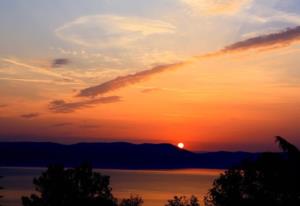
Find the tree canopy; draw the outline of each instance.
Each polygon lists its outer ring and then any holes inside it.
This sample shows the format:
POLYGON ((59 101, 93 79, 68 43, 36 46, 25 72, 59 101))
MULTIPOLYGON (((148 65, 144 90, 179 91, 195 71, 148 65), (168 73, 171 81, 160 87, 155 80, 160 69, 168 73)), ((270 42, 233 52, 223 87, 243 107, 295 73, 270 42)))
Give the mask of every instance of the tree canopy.
POLYGON ((142 206, 143 202, 144 203, 143 199, 139 196, 134 196, 132 195, 128 198, 126 198, 122 199, 122 200, 119 205, 120 206, 142 206))
POLYGON ((299 156, 300 154, 297 148, 286 140, 281 137, 276 137, 277 142, 284 152, 280 154, 276 153, 264 153, 255 160, 248 160, 235 167, 228 170, 214 181, 212 189, 210 189, 208 194, 205 198, 205 202, 206 206, 264 206, 268 205, 277 206, 293 206, 300 205, 300 183, 299 156))
MULTIPOLYGON (((0 193, 0 199, 3 198, 3 197, 0 193)), ((2 188, 4 187, 0 186, 0 190, 4 189, 2 188)), ((4 176, 0 176, 0 179, 4 178, 2 177, 4 176)), ((2 206, 1 202, 0 205, 1 206, 2 206)))
POLYGON ((22 197, 23 206, 93 206, 117 206, 117 200, 113 196, 111 192, 110 181, 109 177, 92 171, 91 165, 87 164, 83 164, 75 169, 65 169, 64 166, 58 165, 53 165, 48 167, 47 171, 43 172, 41 176, 33 180, 36 191, 40 194, 33 194, 29 197, 22 197))
POLYGON ((169 200, 168 201, 166 205, 164 206, 200 206, 199 202, 196 196, 193 195, 189 198, 188 198, 185 196, 174 196, 174 198, 169 200))

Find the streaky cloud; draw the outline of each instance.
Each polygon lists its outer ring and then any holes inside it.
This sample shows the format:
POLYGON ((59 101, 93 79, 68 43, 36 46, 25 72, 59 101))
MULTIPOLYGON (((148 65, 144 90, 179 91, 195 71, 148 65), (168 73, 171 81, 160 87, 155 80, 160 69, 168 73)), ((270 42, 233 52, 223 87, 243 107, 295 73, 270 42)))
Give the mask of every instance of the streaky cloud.
POLYGON ((197 56, 194 56, 194 61, 223 55, 228 54, 239 52, 243 52, 249 50, 254 50, 267 51, 271 49, 275 49, 283 47, 286 47, 292 44, 297 41, 300 41, 300 26, 299 26, 292 28, 288 28, 284 30, 281 31, 268 34, 264 34, 254 37, 253 37, 240 41, 234 43, 226 46, 224 48, 217 51, 212 52, 197 56))
POLYGON ((18 66, 26 68, 34 72, 50 76, 54 77, 58 77, 59 78, 63 76, 59 74, 51 71, 47 69, 31 65, 18 60, 7 58, 3 58, 2 61, 18 66))
POLYGON ((21 115, 22 118, 28 119, 32 119, 37 117, 40 116, 40 113, 29 113, 21 115))
POLYGON ((101 125, 95 124, 84 124, 80 126, 80 128, 87 129, 95 129, 101 127, 101 125))
POLYGON ((282 46, 288 46, 296 41, 300 40, 300 26, 298 26, 293 28, 289 28, 279 32, 265 35, 262 35, 234 43, 224 47, 224 48, 216 51, 192 57, 184 61, 178 63, 162 65, 146 70, 125 76, 121 76, 114 79, 95 86, 89 87, 82 90, 80 92, 78 95, 80 97, 93 97, 98 95, 102 95, 109 92, 137 83, 159 73, 175 69, 202 59, 209 58, 232 53, 236 52, 240 52, 252 49, 275 48, 282 46))
POLYGON ((0 104, 0 108, 8 107, 8 104, 0 104))
MULTIPOLYGON (((21 67, 26 68, 31 71, 37 73, 44 75, 45 75, 56 78, 57 80, 73 82, 78 82, 78 80, 70 77, 66 77, 63 75, 50 70, 47 68, 40 67, 29 64, 15 59, 7 58, 2 58, 1 60, 4 62, 17 66, 21 67)), ((13 79, 16 81, 21 81, 24 79, 13 79)), ((44 81, 46 80, 41 80, 44 81)), ((9 80, 8 78, 7 80, 9 80)))
POLYGON ((117 96, 110 96, 106 97, 103 97, 95 99, 91 99, 87 100, 72 102, 67 102, 63 100, 55 100, 51 102, 50 101, 49 108, 52 112, 59 113, 68 113, 73 112, 79 109, 86 108, 88 108, 97 104, 107 104, 111 103, 120 102, 121 101, 121 97, 117 96))
POLYGON ((119 89, 126 86, 137 83, 150 77, 154 75, 168 70, 175 69, 184 65, 188 63, 189 62, 181 62, 177 63, 171 64, 157 66, 151 69, 138 72, 134 74, 130 74, 126 76, 121 76, 109 81, 99 85, 91 87, 81 90, 78 96, 85 97, 91 97, 107 93, 108 92, 119 89))
POLYGON ((151 37, 151 35, 160 35, 174 33, 177 28, 173 25, 164 21, 146 18, 130 16, 121 16, 115 15, 101 14, 99 15, 92 15, 82 16, 73 20, 73 21, 65 23, 65 24, 55 30, 55 34, 61 39, 84 47, 93 48, 107 48, 126 47, 129 45, 145 39, 151 37))
POLYGON ((72 123, 68 122, 62 122, 64 123, 59 123, 51 125, 51 127, 62 127, 74 125, 72 123))
POLYGON ((15 81, 20 82, 37 83, 48 84, 65 85, 70 85, 68 84, 75 85, 80 84, 79 82, 75 82, 72 80, 67 78, 54 80, 42 79, 30 79, 14 78, 4 77, 0 77, 0 80, 7 81, 15 81))
POLYGON ((197 14, 206 15, 232 15, 237 13, 252 2, 252 0, 180 0, 181 2, 197 12, 197 14))
POLYGON ((52 66, 53 68, 57 68, 68 64, 70 63, 70 60, 65 58, 56 58, 58 59, 54 59, 52 62, 52 66))
POLYGON ((294 42, 295 41, 300 40, 300 26, 298 26, 293 28, 289 28, 280 32, 263 35, 247 39, 246 40, 237 42, 227 46, 222 50, 220 51, 225 52, 229 52, 241 50, 246 50, 264 47, 275 46, 287 46, 294 42))
POLYGON ((161 88, 154 87, 152 88, 146 88, 140 91, 143 93, 150 93, 164 90, 161 88))

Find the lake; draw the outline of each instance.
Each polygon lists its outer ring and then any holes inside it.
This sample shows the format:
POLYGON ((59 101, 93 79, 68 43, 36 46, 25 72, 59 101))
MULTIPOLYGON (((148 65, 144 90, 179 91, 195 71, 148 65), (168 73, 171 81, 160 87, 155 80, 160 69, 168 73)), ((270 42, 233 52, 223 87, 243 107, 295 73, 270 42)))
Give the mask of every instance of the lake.
MULTIPOLYGON (((122 170, 96 169, 95 171, 111 176, 111 186, 115 197, 120 198, 129 197, 130 194, 143 196, 144 202, 144 206, 164 206, 169 198, 170 200, 175 195, 184 195, 189 196, 193 194, 197 196, 202 204, 203 196, 206 195, 214 180, 223 170, 199 169, 162 170, 122 170)), ((20 197, 22 196, 31 194, 34 190, 32 182, 33 178, 39 176, 46 168, 0 168, 0 175, 4 176, 4 178, 0 180, 0 185, 6 188, 0 192, 4 197, 0 202, 5 206, 20 206, 21 202, 20 197)))

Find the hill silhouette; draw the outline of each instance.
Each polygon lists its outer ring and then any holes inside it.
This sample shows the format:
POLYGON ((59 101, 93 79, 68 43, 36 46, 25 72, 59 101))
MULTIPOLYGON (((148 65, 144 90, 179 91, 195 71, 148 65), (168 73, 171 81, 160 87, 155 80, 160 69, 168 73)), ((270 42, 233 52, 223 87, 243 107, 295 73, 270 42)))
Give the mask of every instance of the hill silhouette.
POLYGON ((255 159, 260 153, 236 152, 212 152, 196 153, 182 149, 170 144, 133 144, 124 142, 106 143, 81 143, 69 145, 60 144, 48 142, 0 142, 0 166, 35 167, 46 167, 50 164, 62 164, 68 167, 73 167, 85 161, 91 162, 95 168, 126 169, 165 169, 188 168, 214 168, 219 169, 228 168, 239 163, 245 159, 255 159))

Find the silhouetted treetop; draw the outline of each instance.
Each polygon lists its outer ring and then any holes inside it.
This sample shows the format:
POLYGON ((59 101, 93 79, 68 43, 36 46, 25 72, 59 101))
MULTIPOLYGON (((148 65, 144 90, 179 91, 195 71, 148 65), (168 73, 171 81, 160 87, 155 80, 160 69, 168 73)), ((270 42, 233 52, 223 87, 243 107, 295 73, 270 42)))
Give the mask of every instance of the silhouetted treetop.
POLYGON ((134 196, 132 195, 128 198, 126 198, 122 199, 119 205, 120 206, 142 206, 144 202, 142 198, 139 196, 134 196))
POLYGON ((169 202, 164 206, 200 206, 199 202, 196 196, 193 195, 189 198, 188 198, 185 196, 174 196, 174 198, 167 201, 169 202))
POLYGON ((295 206, 300 205, 300 172, 299 167, 300 163, 299 158, 293 158, 299 155, 299 149, 281 137, 275 137, 280 147, 284 151, 295 155, 288 155, 288 156, 278 153, 264 153, 259 156, 257 160, 245 161, 239 165, 227 171, 214 181, 213 185, 205 199, 205 206, 265 206, 269 205, 276 206, 295 206))
POLYGON ((277 139, 275 140, 278 145, 282 150, 282 151, 290 153, 299 153, 299 149, 295 146, 287 141, 287 140, 280 136, 276 136, 275 138, 277 139))
POLYGON ((48 167, 47 171, 43 172, 41 176, 33 180, 35 188, 39 195, 33 194, 29 197, 22 197, 23 206, 101 206, 116 206, 117 202, 111 193, 110 180, 108 176, 104 176, 98 173, 92 171, 92 167, 88 164, 83 164, 75 169, 66 169, 60 165, 53 165, 48 167))
MULTIPOLYGON (((3 198, 3 197, 0 193, 0 199, 3 198)), ((0 190, 4 189, 2 188, 4 187, 0 186, 0 190)), ((2 177, 4 176, 0 176, 0 179, 4 178, 2 177)), ((1 206, 2 206, 1 202, 0 205, 1 206)))

